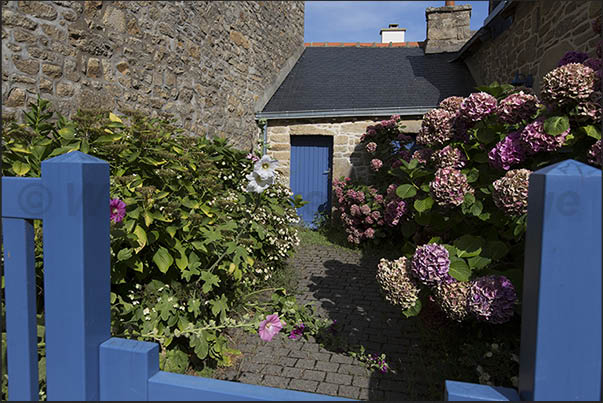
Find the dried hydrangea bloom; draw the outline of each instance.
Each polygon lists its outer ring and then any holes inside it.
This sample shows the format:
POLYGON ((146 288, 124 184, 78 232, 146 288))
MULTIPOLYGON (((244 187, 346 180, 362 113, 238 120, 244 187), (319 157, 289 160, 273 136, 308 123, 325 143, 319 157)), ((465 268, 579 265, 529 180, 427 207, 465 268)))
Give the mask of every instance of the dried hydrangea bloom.
POLYGON ((472 93, 462 101, 459 111, 459 116, 471 122, 476 122, 481 120, 495 111, 497 106, 497 102, 496 98, 489 94, 484 92, 480 92, 476 93, 472 93))
POLYGON ((515 124, 520 122, 525 119, 529 119, 537 111, 539 104, 539 100, 533 95, 524 93, 522 90, 521 92, 512 94, 503 99, 498 105, 496 112, 500 119, 504 122, 510 124, 515 124))
POLYGON ((421 148, 423 149, 416 150, 412 155, 412 159, 416 159, 421 165, 426 165, 430 160, 434 151, 432 149, 426 148, 421 148))
POLYGON ((548 135, 544 130, 544 118, 542 117, 525 126, 525 127, 520 133, 520 140, 522 148, 529 154, 533 154, 542 151, 555 151, 562 147, 568 134, 569 134, 570 130, 569 128, 564 132, 556 136, 548 135))
POLYGON ((427 244, 417 248, 411 262, 411 272, 414 277, 422 283, 428 286, 433 286, 444 283, 450 283, 456 281, 449 275, 449 268, 450 264, 448 251, 443 246, 436 244, 427 244))
POLYGON ((471 285, 469 282, 454 282, 447 284, 441 284, 433 289, 433 293, 435 301, 445 314, 448 319, 459 322, 463 321, 469 314, 468 304, 471 285))
POLYGON ((474 189, 467 183, 467 177, 459 170, 452 168, 441 168, 436 171, 434 178, 429 184, 431 196, 439 206, 450 208, 458 206, 463 203, 465 194, 469 193, 474 194, 474 189))
POLYGON ((373 153, 375 152, 377 148, 377 144, 374 142, 369 142, 366 146, 366 151, 369 153, 373 153))
POLYGON ((570 63, 557 68, 551 71, 544 76, 542 82, 541 98, 545 104, 560 107, 578 103, 589 98, 594 91, 595 77, 595 73, 593 69, 582 64, 578 63, 570 63))
POLYGON ((589 56, 587 53, 574 51, 569 51, 565 53, 565 54, 560 60, 557 67, 562 66, 571 63, 581 63, 585 61, 589 56))
POLYGON ((455 115, 460 108, 461 104, 462 103, 464 99, 463 97, 455 96, 450 96, 441 101, 438 107, 448 111, 454 115, 455 115))
POLYGON ((385 259, 381 259, 377 270, 376 279, 385 298, 388 302, 405 310, 414 306, 418 298, 420 290, 417 283, 409 274, 409 262, 405 257, 401 257, 393 261, 389 261, 385 259))
POLYGON ((505 176, 493 182, 494 190, 492 194, 493 200, 496 206, 509 216, 518 216, 527 213, 529 178, 531 171, 526 169, 515 169, 507 172, 505 176))
POLYGON ((588 152, 587 157, 588 155, 588 162, 594 165, 601 166, 602 164, 602 149, 601 140, 597 140, 591 147, 588 152))
POLYGON ((442 149, 433 153, 431 158, 437 168, 446 168, 444 167, 460 169, 465 166, 467 161, 466 157, 462 151, 449 145, 447 145, 442 149))
POLYGON ((501 324, 507 322, 512 318, 514 311, 513 307, 517 299, 516 293, 512 284, 505 276, 494 275, 479 278, 471 282, 469 301, 469 310, 479 320, 495 324, 501 324))
MULTIPOLYGON (((580 102, 576 107, 575 110, 576 115, 574 117, 578 123, 584 124, 595 123, 599 123, 602 118, 602 114, 601 103, 595 98, 598 98, 594 96, 588 99, 590 100, 580 102)), ((593 93, 594 95, 599 93, 593 93)))
POLYGON ((407 207, 405 202, 399 198, 395 197, 394 199, 389 201, 386 206, 384 215, 385 221, 389 227, 394 227, 399 224, 400 220, 407 211, 407 207))
POLYGON ((431 110, 424 115, 421 127, 417 135, 416 140, 417 143, 425 146, 441 146, 452 137, 452 122, 454 115, 448 111, 443 109, 436 108, 431 110))
POLYGON ((510 169, 511 166, 519 164, 525 159, 525 153, 522 147, 520 139, 520 133, 518 130, 517 132, 513 132, 508 135, 502 140, 498 142, 492 150, 488 153, 489 163, 492 167, 506 171, 510 169))

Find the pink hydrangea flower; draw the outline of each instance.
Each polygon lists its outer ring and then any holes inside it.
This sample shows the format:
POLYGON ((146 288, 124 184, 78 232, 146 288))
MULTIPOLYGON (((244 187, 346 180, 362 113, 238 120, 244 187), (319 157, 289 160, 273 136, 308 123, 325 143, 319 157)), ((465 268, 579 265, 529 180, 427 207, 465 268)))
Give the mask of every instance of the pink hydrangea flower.
POLYGON ((268 315, 264 321, 260 322, 259 329, 259 334, 261 339, 265 341, 271 341, 274 336, 282 329, 285 323, 280 320, 277 314, 268 315))
POLYGON ((369 239, 372 239, 374 237, 375 231, 373 228, 367 228, 364 233, 365 237, 369 239))
POLYGON ((373 159, 372 161, 371 159, 371 169, 375 171, 376 173, 382 167, 383 163, 381 160, 377 159, 373 159))
POLYGON ((124 219, 126 211, 126 204, 122 200, 118 199, 110 199, 110 220, 114 223, 120 222, 124 219))

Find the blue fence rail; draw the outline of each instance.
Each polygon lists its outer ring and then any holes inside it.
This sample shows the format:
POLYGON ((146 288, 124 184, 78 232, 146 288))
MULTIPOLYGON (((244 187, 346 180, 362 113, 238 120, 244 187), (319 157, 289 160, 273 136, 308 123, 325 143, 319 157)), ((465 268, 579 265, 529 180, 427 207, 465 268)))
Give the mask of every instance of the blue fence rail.
MULTIPOLYGON (((158 370, 158 344, 110 337, 109 167, 106 162, 76 151, 43 161, 41 178, 2 178, 2 207, 5 268, 7 345, 10 400, 38 400, 38 380, 33 219, 43 219, 47 395, 49 400, 347 400, 328 396, 168 373, 158 370)), ((533 173, 530 178, 523 303, 519 390, 451 381, 445 381, 446 400, 600 400, 601 394, 601 171, 569 159, 533 173)))

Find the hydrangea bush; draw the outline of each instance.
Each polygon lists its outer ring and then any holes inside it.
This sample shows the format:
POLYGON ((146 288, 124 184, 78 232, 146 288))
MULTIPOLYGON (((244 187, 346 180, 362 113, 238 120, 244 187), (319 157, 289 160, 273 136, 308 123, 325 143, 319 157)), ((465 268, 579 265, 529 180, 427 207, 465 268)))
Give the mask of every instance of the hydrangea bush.
MULTIPOLYGON (((518 305, 517 296, 521 295, 523 258, 530 172, 570 158, 601 167, 601 55, 589 55, 572 52, 563 57, 558 67, 544 75, 539 95, 529 88, 496 83, 480 87, 467 97, 450 97, 442 100, 438 107, 425 114, 421 127, 415 138, 399 131, 399 116, 392 117, 387 125, 369 126, 362 142, 372 157, 384 162, 371 185, 371 213, 385 217, 382 224, 370 224, 379 238, 398 240, 402 253, 409 263, 408 276, 385 270, 400 264, 382 261, 379 266, 378 281, 387 299, 398 306, 409 316, 419 313, 425 297, 436 302, 449 319, 456 321, 471 319, 497 324, 510 320, 518 305), (415 298, 415 289, 409 286, 411 279, 423 290, 413 308, 395 301, 409 301, 415 298), (406 300, 399 290, 409 290, 406 300), (398 278, 398 287, 390 282, 398 278)), ((338 191, 336 216, 343 216, 347 231, 352 231, 361 223, 349 221, 349 202, 344 191, 338 191)), ((367 230, 364 226, 348 239, 356 245, 369 241, 369 237, 357 235, 367 230)), ((360 185, 346 180, 345 189, 358 189, 360 185)), ((336 182, 336 189, 344 182, 336 182)))

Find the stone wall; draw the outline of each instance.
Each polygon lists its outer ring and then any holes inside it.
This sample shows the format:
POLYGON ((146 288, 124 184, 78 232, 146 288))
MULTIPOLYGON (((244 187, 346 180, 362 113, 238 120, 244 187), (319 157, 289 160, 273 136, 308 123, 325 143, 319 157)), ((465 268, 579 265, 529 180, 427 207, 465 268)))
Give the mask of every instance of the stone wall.
POLYGON ((465 61, 478 85, 488 84, 493 81, 512 82, 516 72, 533 75, 534 87, 538 91, 541 77, 557 66, 558 62, 565 53, 570 50, 585 52, 596 57, 596 46, 600 38, 591 30, 591 21, 601 14, 601 1, 536 0, 528 2, 518 1, 505 17, 511 16, 513 20, 512 24, 498 36, 477 46, 470 56, 465 57, 465 61))
MULTIPOLYGON (((301 135, 317 135, 333 137, 333 178, 347 177, 369 183, 371 178, 371 172, 368 167, 370 159, 367 152, 359 145, 361 136, 366 130, 367 126, 372 125, 381 120, 390 118, 389 116, 380 118, 336 118, 293 120, 268 120, 267 142, 270 146, 268 154, 279 161, 280 170, 288 183, 290 175, 290 156, 291 150, 290 137, 301 135)), ((403 132, 417 134, 422 121, 417 118, 409 119, 403 119, 405 126, 403 132)))
POLYGON ((304 2, 240 1, 232 2, 192 1, 2 1, 2 111, 4 115, 14 115, 39 94, 52 102, 57 110, 68 116, 79 108, 102 108, 114 111, 136 109, 149 114, 169 113, 173 115, 183 127, 201 135, 229 137, 238 147, 249 149, 259 133, 253 114, 264 105, 259 105, 267 96, 263 93, 277 77, 280 70, 303 46, 304 24, 304 2))
POLYGON ((470 21, 472 5, 449 5, 442 7, 428 7, 425 12, 426 18, 426 30, 425 53, 457 52, 471 36, 470 21))

